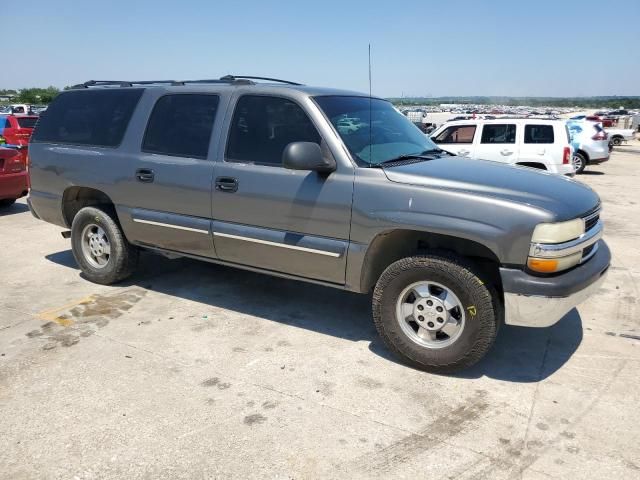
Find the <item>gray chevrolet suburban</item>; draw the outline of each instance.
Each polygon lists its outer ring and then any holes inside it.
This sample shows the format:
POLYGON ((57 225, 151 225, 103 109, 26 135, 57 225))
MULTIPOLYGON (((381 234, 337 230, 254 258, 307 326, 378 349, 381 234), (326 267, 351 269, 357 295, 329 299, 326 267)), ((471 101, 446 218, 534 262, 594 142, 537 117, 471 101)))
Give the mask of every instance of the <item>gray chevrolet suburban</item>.
POLYGON ((610 251, 603 240, 599 198, 590 188, 570 179, 527 168, 457 157, 439 148, 386 100, 352 92, 304 86, 291 82, 255 77, 226 76, 218 80, 121 82, 89 81, 59 95, 40 119, 29 146, 31 187, 28 203, 35 217, 65 228, 75 259, 88 280, 107 285, 128 277, 135 268, 141 248, 172 257, 183 256, 372 295, 374 324, 389 348, 409 364, 431 371, 449 372, 473 365, 489 351, 501 323, 532 327, 549 327, 600 287, 610 263, 610 251))

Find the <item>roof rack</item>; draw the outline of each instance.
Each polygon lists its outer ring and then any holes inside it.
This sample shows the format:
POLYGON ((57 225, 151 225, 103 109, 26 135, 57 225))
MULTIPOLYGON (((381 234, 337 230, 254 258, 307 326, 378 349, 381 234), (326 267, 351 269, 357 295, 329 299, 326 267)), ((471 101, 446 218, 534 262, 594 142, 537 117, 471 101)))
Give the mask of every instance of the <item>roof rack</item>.
POLYGON ((134 81, 110 80, 90 80, 80 84, 75 85, 70 88, 85 88, 107 86, 132 87, 138 85, 159 85, 182 86, 189 84, 231 84, 252 85, 256 83, 252 80, 261 80, 298 86, 303 84, 290 81, 266 77, 252 76, 245 76, 227 75, 217 79, 181 80, 156 80, 134 81))
POLYGON ((253 76, 228 75, 227 75, 219 80, 225 80, 234 81, 238 79, 245 80, 243 79, 250 80, 263 80, 272 82, 288 84, 288 85, 301 86, 302 84, 300 83, 279 79, 267 77, 253 76))

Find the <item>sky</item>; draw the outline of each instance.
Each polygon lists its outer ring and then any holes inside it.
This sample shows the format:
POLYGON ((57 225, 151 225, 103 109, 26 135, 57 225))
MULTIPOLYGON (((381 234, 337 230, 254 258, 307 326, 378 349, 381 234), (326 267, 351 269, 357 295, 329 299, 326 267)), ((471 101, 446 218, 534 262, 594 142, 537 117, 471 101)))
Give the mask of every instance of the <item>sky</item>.
POLYGON ((60 87, 93 79, 123 80, 216 78, 228 74, 276 77, 313 85, 368 91, 368 44, 372 50, 372 93, 383 97, 469 95, 538 96, 640 95, 640 0, 607 1, 543 0, 365 1, 355 0, 290 1, 142 0, 111 0, 104 2, 57 0, 28 0, 0 10, 4 51, 0 74, 0 88, 21 88, 52 85, 60 87))

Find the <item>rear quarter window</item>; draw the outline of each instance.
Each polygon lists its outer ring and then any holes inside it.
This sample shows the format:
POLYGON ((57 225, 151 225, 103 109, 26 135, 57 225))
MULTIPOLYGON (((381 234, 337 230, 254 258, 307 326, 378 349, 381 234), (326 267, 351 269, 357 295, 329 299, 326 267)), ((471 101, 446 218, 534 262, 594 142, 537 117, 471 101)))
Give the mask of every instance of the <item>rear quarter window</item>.
POLYGON ((525 125, 524 138, 524 144, 553 144, 555 140, 554 135, 554 130, 553 125, 539 125, 525 125))
POLYGON ((62 93, 56 98, 42 116, 32 138, 32 142, 43 142, 107 147, 117 147, 121 142, 131 117, 144 89, 114 89, 79 90, 62 93))

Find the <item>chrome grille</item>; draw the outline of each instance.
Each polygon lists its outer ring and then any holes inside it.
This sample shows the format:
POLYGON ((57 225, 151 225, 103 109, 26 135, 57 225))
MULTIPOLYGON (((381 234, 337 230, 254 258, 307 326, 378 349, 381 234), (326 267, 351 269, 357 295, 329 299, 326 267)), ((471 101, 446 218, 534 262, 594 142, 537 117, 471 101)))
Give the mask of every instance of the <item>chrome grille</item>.
POLYGON ((584 217, 583 218, 583 219, 585 223, 585 232, 586 232, 593 228, 598 222, 599 221, 600 209, 599 209, 594 212, 584 217))

